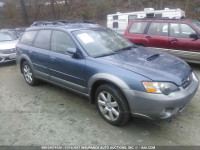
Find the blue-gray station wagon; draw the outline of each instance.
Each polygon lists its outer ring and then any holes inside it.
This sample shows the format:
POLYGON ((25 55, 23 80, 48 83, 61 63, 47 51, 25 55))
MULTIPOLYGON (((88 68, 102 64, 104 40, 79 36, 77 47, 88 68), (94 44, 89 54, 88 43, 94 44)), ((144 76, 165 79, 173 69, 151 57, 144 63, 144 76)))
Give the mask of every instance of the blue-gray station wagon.
POLYGON ((17 62, 26 81, 30 85, 36 85, 40 79, 87 96, 92 103, 96 104, 98 110, 102 117, 108 122, 114 125, 121 125, 127 122, 131 116, 138 116, 150 119, 163 119, 168 118, 182 111, 195 94, 198 88, 199 81, 189 65, 179 58, 163 52, 140 46, 136 46, 112 30, 89 21, 70 22, 68 21, 56 21, 52 22, 36 22, 30 27, 26 31, 20 40, 16 48, 17 58, 17 62))

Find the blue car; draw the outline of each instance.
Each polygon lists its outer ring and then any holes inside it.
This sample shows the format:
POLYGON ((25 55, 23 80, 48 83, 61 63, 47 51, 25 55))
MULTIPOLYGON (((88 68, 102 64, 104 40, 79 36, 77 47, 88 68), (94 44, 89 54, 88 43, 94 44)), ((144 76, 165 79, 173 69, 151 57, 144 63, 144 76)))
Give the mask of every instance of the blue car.
POLYGON ((112 30, 89 21, 72 22, 64 21, 56 21, 52 22, 35 22, 31 27, 27 29, 17 45, 16 49, 17 53, 17 61, 20 67, 21 72, 29 85, 36 85, 39 80, 43 80, 81 94, 86 96, 90 99, 91 103, 95 103, 99 112, 104 119, 111 124, 116 125, 121 125, 126 123, 131 116, 138 116, 150 119, 163 119, 171 117, 184 109, 195 94, 198 88, 199 82, 197 77, 193 72, 190 66, 182 60, 172 55, 148 48, 137 46, 133 44, 112 30))

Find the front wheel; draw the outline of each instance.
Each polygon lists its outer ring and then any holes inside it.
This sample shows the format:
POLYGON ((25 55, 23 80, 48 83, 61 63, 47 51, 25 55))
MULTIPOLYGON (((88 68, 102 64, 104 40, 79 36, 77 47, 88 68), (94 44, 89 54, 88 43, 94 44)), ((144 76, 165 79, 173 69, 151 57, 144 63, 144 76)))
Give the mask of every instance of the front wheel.
POLYGON ((36 85, 38 82, 34 75, 32 70, 28 62, 26 61, 25 61, 22 66, 23 72, 24 77, 26 81, 29 85, 36 85))
POLYGON ((104 84, 99 87, 96 92, 95 97, 96 106, 99 112, 104 119, 105 120, 111 124, 116 125, 122 125, 129 121, 130 115, 129 107, 125 98, 122 94, 117 88, 113 86, 108 84, 104 84))

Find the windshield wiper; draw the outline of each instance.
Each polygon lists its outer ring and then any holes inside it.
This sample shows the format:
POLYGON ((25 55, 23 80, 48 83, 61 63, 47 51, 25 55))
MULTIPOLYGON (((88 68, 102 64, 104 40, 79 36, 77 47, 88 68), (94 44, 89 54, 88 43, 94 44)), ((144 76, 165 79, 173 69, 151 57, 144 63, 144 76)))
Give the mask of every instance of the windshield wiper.
POLYGON ((95 58, 108 56, 111 55, 113 55, 126 50, 131 50, 133 48, 137 48, 139 46, 135 45, 131 45, 133 46, 129 46, 118 50, 112 53, 100 55, 101 56, 96 56, 95 58))
POLYGON ((96 58, 103 57, 115 54, 115 51, 114 53, 110 53, 97 56, 93 57, 96 58))
POLYGON ((116 52, 120 52, 126 50, 131 50, 133 48, 137 48, 139 46, 135 45, 133 45, 131 46, 125 47, 116 51, 116 52))

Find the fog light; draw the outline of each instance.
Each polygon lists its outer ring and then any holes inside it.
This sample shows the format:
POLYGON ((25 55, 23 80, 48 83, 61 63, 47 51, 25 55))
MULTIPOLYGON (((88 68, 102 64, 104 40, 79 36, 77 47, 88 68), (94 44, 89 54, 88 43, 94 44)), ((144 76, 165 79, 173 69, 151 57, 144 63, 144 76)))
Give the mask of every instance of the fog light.
POLYGON ((167 118, 171 117, 173 115, 174 109, 175 108, 166 108, 162 110, 161 110, 160 114, 160 118, 164 119, 167 118))
POLYGON ((167 109, 163 109, 160 113, 161 117, 162 116, 165 114, 166 110, 167 109))

